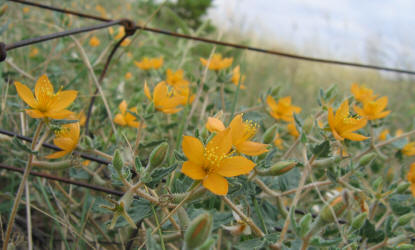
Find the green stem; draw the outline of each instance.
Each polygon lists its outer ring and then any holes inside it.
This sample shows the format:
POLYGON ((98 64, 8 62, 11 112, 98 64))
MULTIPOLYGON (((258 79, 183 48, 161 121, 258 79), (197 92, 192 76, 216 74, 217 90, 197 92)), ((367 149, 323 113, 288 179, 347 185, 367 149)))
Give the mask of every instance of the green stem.
POLYGON ((66 169, 72 167, 72 160, 67 160, 55 162, 37 161, 36 160, 32 162, 32 166, 34 166, 42 169, 53 170, 59 170, 66 169))
POLYGON ((158 217, 155 210, 153 204, 151 207, 155 218, 156 224, 159 229, 158 232, 159 230, 159 235, 162 249, 165 250, 165 248, 163 236, 161 227, 159 223, 158 217))
MULTIPOLYGON (((3 250, 7 250, 8 246, 8 242, 10 238, 12 229, 17 211, 19 206, 27 179, 28 179, 31 168, 32 168, 33 154, 31 153, 29 156, 25 170, 15 198, 12 209, 10 215, 8 224, 5 237, 3 244, 3 250)), ((32 151, 35 149, 36 143, 39 137, 41 130, 43 126, 43 121, 40 121, 35 132, 35 134, 32 141, 31 148, 32 151)))
POLYGON ((265 232, 265 234, 268 234, 267 228, 262 214, 261 210, 255 197, 256 196, 252 196, 252 198, 257 215, 259 218, 263 228, 265 232))
POLYGON ((228 124, 230 123, 234 115, 237 101, 239 96, 240 90, 241 80, 239 80, 238 83, 236 91, 234 97, 233 102, 232 100, 231 111, 230 116, 228 120, 228 124))

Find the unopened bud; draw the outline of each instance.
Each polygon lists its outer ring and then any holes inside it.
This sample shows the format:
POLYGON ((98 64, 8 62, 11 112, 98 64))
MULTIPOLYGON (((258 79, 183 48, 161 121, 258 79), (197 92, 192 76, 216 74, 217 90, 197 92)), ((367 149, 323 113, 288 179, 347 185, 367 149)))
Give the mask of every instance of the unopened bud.
POLYGON ((401 194, 407 191, 407 190, 411 184, 407 182, 402 182, 404 183, 400 183, 396 189, 396 192, 400 194, 401 194))
POLYGON ((117 172, 120 173, 121 173, 123 165, 124 165, 121 155, 118 149, 116 150, 115 150, 112 162, 112 164, 117 172))
POLYGON ((300 230, 299 231, 299 236, 302 237, 303 237, 310 231, 312 219, 312 215, 309 213, 302 217, 299 223, 300 230))
POLYGON ((204 213, 195 218, 190 224, 184 236, 185 243, 186 245, 186 249, 194 249, 203 245, 209 237, 212 227, 212 216, 208 213, 204 213))
POLYGON ((272 88, 271 91, 271 96, 275 98, 278 94, 281 88, 281 86, 276 86, 272 88))
POLYGON ((336 218, 333 215, 332 210, 337 218, 338 217, 342 215, 348 206, 349 204, 349 193, 346 191, 340 195, 334 198, 330 201, 328 205, 324 206, 319 215, 321 222, 326 223, 330 223, 334 222, 336 218))
POLYGON ((403 243, 405 244, 400 244, 393 249, 400 250, 413 250, 414 248, 415 247, 411 244, 403 243))
POLYGON ((332 157, 324 158, 317 160, 314 161, 312 165, 313 168, 327 168, 336 164, 340 162, 341 158, 340 156, 334 156, 332 157))
POLYGON ((188 226, 190 222, 190 220, 188 214, 184 208, 183 207, 179 207, 179 210, 178 208, 177 213, 180 225, 183 229, 186 229, 188 226))
POLYGON ((372 160, 376 158, 377 154, 373 152, 371 153, 369 153, 362 156, 359 161, 359 165, 361 166, 365 166, 371 162, 372 160))
POLYGON ((403 226, 409 223, 415 216, 415 214, 413 213, 410 213, 403 215, 398 218, 397 225, 399 226, 403 226))
POLYGON ((289 171, 294 168, 297 164, 297 162, 295 161, 280 161, 269 168, 261 171, 258 171, 258 174, 262 176, 276 176, 281 175, 289 171))
POLYGON ((206 240, 204 244, 197 249, 200 250, 208 250, 212 249, 213 244, 216 242, 214 239, 210 238, 207 240, 206 240))
POLYGON ((380 175, 372 184, 373 189, 378 191, 379 192, 383 187, 383 179, 380 175))
POLYGON ((267 129, 263 135, 263 143, 267 144, 271 144, 274 140, 276 133, 276 131, 278 124, 274 124, 274 125, 267 129))
POLYGON ((150 155, 149 162, 149 172, 150 172, 161 165, 164 161, 167 155, 169 148, 169 146, 167 142, 163 142, 154 149, 150 155))
POLYGON ((367 217, 367 213, 365 212, 361 214, 360 214, 352 220, 351 227, 356 230, 360 229, 363 225, 364 224, 367 217))

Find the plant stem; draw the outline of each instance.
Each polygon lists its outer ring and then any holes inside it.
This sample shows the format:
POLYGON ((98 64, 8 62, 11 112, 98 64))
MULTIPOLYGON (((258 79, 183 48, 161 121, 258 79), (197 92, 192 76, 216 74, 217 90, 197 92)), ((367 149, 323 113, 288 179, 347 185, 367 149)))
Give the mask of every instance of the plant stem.
POLYGON ((225 196, 223 196, 222 199, 233 211, 241 217, 241 219, 247 223, 255 233, 256 235, 260 237, 264 237, 265 235, 262 231, 252 220, 252 219, 247 216, 241 211, 238 208, 232 201, 225 196))
POLYGON ((239 96, 240 90, 241 80, 239 80, 238 83, 236 91, 234 97, 231 107, 231 109, 230 116, 228 120, 228 124, 230 123, 234 115, 237 101, 239 96))
POLYGON ((159 222, 158 217, 155 210, 153 205, 151 206, 153 214, 155 218, 156 224, 159 229, 158 232, 159 230, 159 235, 162 249, 164 250, 166 249, 165 246, 162 232, 159 222))
POLYGON ((252 199, 254 204, 255 210, 261 222, 263 228, 265 232, 265 234, 268 234, 267 228, 261 211, 257 201, 255 197, 256 196, 252 196, 252 199))
MULTIPOLYGON (((25 185, 26 182, 29 176, 31 168, 32 168, 32 163, 34 155, 31 153, 29 156, 25 170, 15 198, 12 209, 10 215, 8 224, 5 237, 3 244, 3 250, 7 250, 8 246, 8 242, 10 238, 12 229, 17 211, 21 200, 25 185)), ((35 132, 35 134, 33 138, 31 146, 31 150, 34 150, 42 128, 43 126, 43 121, 40 121, 35 132)))

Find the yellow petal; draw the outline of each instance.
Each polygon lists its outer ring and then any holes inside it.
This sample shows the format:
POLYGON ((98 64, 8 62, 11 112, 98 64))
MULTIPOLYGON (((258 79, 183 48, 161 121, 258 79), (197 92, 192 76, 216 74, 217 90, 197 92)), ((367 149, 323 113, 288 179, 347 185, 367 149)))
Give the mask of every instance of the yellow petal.
POLYGON ((201 180, 205 178, 206 177, 206 173, 203 168, 199 165, 189 161, 187 161, 183 163, 181 171, 184 174, 190 178, 196 180, 201 180))
POLYGON ((392 111, 388 110, 390 111, 385 111, 378 114, 373 118, 377 119, 380 119, 385 117, 392 111))
POLYGON ((269 95, 268 95, 266 99, 266 101, 269 107, 273 110, 277 109, 278 107, 278 106, 275 100, 269 95))
MULTIPOLYGON (((155 87, 153 91, 153 94, 154 102, 156 106, 165 99, 167 98, 168 94, 168 89, 165 83, 166 82, 159 82, 155 87)), ((162 105, 161 103, 160 105, 162 105)))
POLYGON ((37 104, 37 102, 33 95, 32 91, 25 85, 19 82, 15 81, 15 86, 18 94, 23 101, 27 103, 30 107, 35 108, 36 108, 37 104))
POLYGON ((144 88, 144 92, 146 96, 149 100, 153 100, 152 99, 151 93, 146 81, 145 80, 144 88))
POLYGON ((245 137, 244 139, 245 125, 243 122, 242 116, 241 114, 237 114, 232 120, 229 126, 231 128, 232 140, 232 141, 234 144, 243 142, 243 141, 247 139, 245 137))
POLYGON ((70 150, 74 148, 74 143, 72 139, 71 138, 63 137, 58 137, 53 140, 53 143, 61 149, 64 150, 70 150))
POLYGON ((235 146, 240 153, 251 156, 257 156, 262 154, 268 151, 267 146, 269 145, 260 143, 249 141, 245 141, 235 146))
POLYGON ((58 111, 66 108, 76 99, 78 92, 73 90, 66 90, 68 91, 63 91, 57 94, 56 95, 53 99, 51 106, 50 105, 51 111, 54 110, 58 111))
POLYGON ((126 124, 126 122, 124 118, 121 114, 117 114, 114 119, 114 122, 117 124, 121 126, 125 126, 126 124))
POLYGON ((183 139, 182 144, 182 148, 184 153, 189 161, 199 165, 202 165, 204 161, 204 147, 201 141, 194 137, 190 136, 184 136, 183 139))
POLYGON ((217 133, 222 131, 225 130, 225 127, 222 121, 216 118, 212 117, 208 117, 208 120, 206 124, 206 127, 209 132, 215 132, 217 133))
POLYGON ((37 81, 35 87, 35 94, 36 98, 40 104, 41 103, 47 101, 51 96, 54 92, 53 86, 46 75, 44 73, 37 81))
POLYGON ((45 116, 49 117, 53 119, 63 119, 67 118, 72 115, 74 115, 74 113, 68 110, 62 110, 58 111, 53 111, 45 113, 45 116))
POLYGON ((376 102, 378 106, 377 109, 378 107, 378 111, 381 111, 386 108, 388 102, 388 98, 389 97, 385 96, 383 97, 382 97, 376 100, 376 102))
POLYGON ((364 117, 365 115, 365 113, 363 109, 356 105, 354 105, 353 108, 356 113, 360 116, 364 117))
POLYGON ((119 108, 121 112, 121 114, 125 114, 125 113, 127 109, 127 104, 125 100, 124 100, 119 104, 119 108))
POLYGON ((30 110, 28 109, 25 110, 27 114, 28 115, 33 118, 42 118, 46 117, 45 113, 40 112, 39 110, 31 109, 30 110))
POLYGON ((203 186, 207 189, 213 193, 217 195, 226 195, 228 191, 228 183, 226 179, 220 175, 214 173, 210 173, 203 181, 203 186))
POLYGON ((45 158, 50 159, 55 159, 60 158, 64 156, 70 152, 66 151, 59 151, 54 153, 53 153, 49 155, 45 156, 45 158))
POLYGON ((343 137, 350 140, 355 141, 360 141, 368 139, 368 137, 358 134, 350 132, 346 132, 348 133, 343 133, 342 136, 343 137))
POLYGON ((224 159, 221 163, 221 165, 216 171, 216 173, 222 176, 227 177, 232 177, 247 174, 254 168, 256 164, 250 160, 244 157, 240 156, 236 156, 228 158, 224 159))
POLYGON ((336 125, 344 120, 343 119, 349 116, 349 106, 347 98, 340 106, 336 112, 334 119, 336 125))
POLYGON ((217 155, 221 156, 222 155, 227 154, 231 150, 232 144, 232 137, 230 128, 228 128, 223 131, 219 133, 210 140, 206 146, 206 151, 213 152, 217 155))

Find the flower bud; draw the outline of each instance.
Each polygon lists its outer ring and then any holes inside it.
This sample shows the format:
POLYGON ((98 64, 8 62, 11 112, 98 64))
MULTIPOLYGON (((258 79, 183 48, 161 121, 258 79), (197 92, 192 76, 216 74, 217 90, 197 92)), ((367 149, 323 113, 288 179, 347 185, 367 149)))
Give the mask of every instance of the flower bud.
POLYGON ((116 150, 115 150, 112 162, 112 164, 116 171, 120 174, 123 166, 124 164, 120 153, 118 149, 116 150))
POLYGON ((190 224, 188 228, 185 233, 184 238, 186 249, 193 249, 202 246, 209 237, 212 228, 212 224, 213 220, 211 215, 208 213, 204 213, 195 218, 190 224))
POLYGON ((372 160, 376 158, 377 154, 373 152, 372 153, 368 153, 362 156, 359 161, 359 166, 365 166, 371 162, 372 160))
POLYGON ((267 129, 263 135, 263 143, 267 144, 271 144, 273 141, 275 137, 276 131, 278 124, 274 124, 274 125, 267 129))
POLYGON ((400 194, 404 193, 409 187, 411 184, 407 182, 403 182, 401 183, 400 183, 396 189, 396 192, 400 194))
POLYGON ((327 168, 331 166, 340 162, 341 158, 340 156, 334 156, 332 157, 324 158, 317 160, 314 161, 312 165, 313 168, 327 168))
POLYGON ((281 88, 281 86, 276 86, 272 88, 271 91, 271 96, 275 98, 278 94, 281 88))
POLYGON ((373 189, 378 191, 379 192, 383 187, 383 179, 380 175, 372 184, 373 189))
POLYGON ((409 244, 403 243, 405 244, 400 244, 393 249, 400 250, 413 250, 414 248, 415 247, 411 244, 409 244))
POLYGON ((413 213, 410 213, 403 215, 398 218, 397 225, 399 226, 403 226, 409 223, 415 216, 415 214, 413 213))
POLYGON ((299 228, 300 226, 299 232, 299 236, 302 237, 303 237, 310 231, 312 219, 312 215, 309 213, 302 217, 299 223, 299 228))
POLYGON ((190 220, 188 214, 184 208, 183 207, 179 207, 179 210, 178 208, 177 213, 180 225, 183 229, 186 229, 188 226, 190 222, 190 220))
POLYGON ((207 240, 206 240, 204 244, 197 249, 200 250, 208 250, 212 249, 212 247, 216 241, 214 239, 210 238, 207 240))
POLYGON ((163 142, 154 149, 150 155, 149 160, 148 172, 151 173, 151 171, 160 166, 164 161, 168 153, 169 147, 168 143, 167 142, 163 142))
POLYGON ((328 205, 324 206, 321 211, 319 216, 319 220, 323 223, 331 223, 335 221, 335 219, 330 208, 333 210, 336 216, 337 217, 341 216, 348 206, 349 204, 349 200, 350 194, 346 191, 345 190, 342 194, 334 198, 330 201, 328 205))
POLYGON ((269 168, 261 171, 262 170, 258 170, 258 175, 263 176, 276 176, 281 175, 289 171, 297 165, 297 162, 295 161, 290 161, 286 160, 288 161, 281 161, 275 164, 269 168))
POLYGON ((364 224, 367 217, 367 213, 365 212, 361 214, 360 214, 352 220, 351 227, 356 230, 360 229, 363 225, 364 224))

